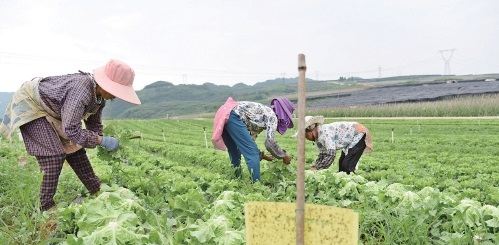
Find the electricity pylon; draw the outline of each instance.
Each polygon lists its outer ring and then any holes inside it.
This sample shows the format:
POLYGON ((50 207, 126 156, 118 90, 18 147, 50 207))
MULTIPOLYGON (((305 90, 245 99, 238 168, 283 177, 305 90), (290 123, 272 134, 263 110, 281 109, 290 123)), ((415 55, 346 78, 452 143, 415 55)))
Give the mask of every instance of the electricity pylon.
POLYGON ((445 64, 444 65, 444 75, 449 75, 451 74, 450 65, 450 61, 452 57, 453 53, 456 49, 448 49, 446 50, 439 50, 438 53, 440 53, 443 59, 445 64), (449 52, 450 52, 450 54, 447 58, 444 54, 445 53, 449 52))

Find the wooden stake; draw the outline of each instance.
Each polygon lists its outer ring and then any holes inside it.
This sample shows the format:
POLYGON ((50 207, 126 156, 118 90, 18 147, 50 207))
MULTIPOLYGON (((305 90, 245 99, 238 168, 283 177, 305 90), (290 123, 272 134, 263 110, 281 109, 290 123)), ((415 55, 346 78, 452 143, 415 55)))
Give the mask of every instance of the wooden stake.
POLYGON ((298 116, 299 120, 298 131, 298 146, 297 179, 296 183, 297 187, 297 198, 296 221, 296 244, 300 245, 304 245, 304 232, 305 210, 304 182, 305 178, 305 130, 304 126, 305 122, 306 96, 306 90, 305 77, 306 69, 305 54, 298 54, 298 69, 299 73, 298 88, 298 116))
POLYGON ((392 127, 391 136, 391 142, 394 143, 394 130, 392 127))
POLYGON ((207 137, 206 131, 206 127, 203 127, 205 141, 205 145, 207 149, 208 148, 207 137))

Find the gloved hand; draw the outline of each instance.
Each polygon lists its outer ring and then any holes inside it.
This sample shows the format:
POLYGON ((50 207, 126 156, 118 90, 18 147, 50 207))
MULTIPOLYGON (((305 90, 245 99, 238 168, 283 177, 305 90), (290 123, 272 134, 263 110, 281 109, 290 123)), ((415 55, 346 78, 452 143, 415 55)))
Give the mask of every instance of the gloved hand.
POLYGON ((119 146, 118 140, 115 138, 111 136, 102 136, 101 145, 110 151, 115 151, 119 146))
POLYGON ((290 164, 291 160, 291 158, 287 153, 286 156, 282 159, 284 164, 290 164))
POLYGON ((272 161, 273 160, 273 156, 265 155, 266 154, 262 151, 260 151, 260 160, 264 159, 268 161, 272 161))

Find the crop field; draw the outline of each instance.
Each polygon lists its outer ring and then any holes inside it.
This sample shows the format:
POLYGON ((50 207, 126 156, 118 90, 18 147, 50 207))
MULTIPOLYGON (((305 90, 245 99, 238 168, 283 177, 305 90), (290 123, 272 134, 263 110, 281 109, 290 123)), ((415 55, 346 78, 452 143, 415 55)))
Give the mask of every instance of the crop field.
POLYGON ((378 86, 356 91, 338 92, 335 97, 334 95, 322 99, 319 97, 316 98, 317 102, 313 102, 308 105, 311 107, 353 106, 351 105, 359 106, 394 103, 426 101, 434 101, 441 100, 445 98, 460 97, 472 95, 478 95, 495 94, 499 93, 499 82, 471 81, 466 82, 462 81, 458 83, 447 83, 443 82, 437 83, 429 83, 399 84, 388 86, 378 86))
MULTIPOLYGON (((96 173, 104 183, 100 195, 91 197, 69 166, 64 166, 55 200, 58 205, 53 217, 39 211, 38 193, 42 176, 35 159, 27 154, 21 141, 16 139, 11 143, 0 140, 0 244, 246 244, 244 204, 251 201, 296 202, 296 165, 297 139, 292 137, 294 129, 276 137, 279 144, 291 154, 293 162, 285 166, 281 161, 261 162, 262 181, 250 185, 250 176, 243 161, 243 178, 237 179, 226 152, 214 150, 211 144, 212 119, 165 120, 105 120, 105 135, 114 135, 120 139, 120 150, 111 154, 100 148, 87 150, 96 173)), ((321 171, 306 171, 305 195, 306 203, 350 208, 359 214, 359 244, 499 244, 499 122, 498 118, 452 119, 394 119, 354 118, 372 131, 375 152, 362 155, 357 172, 350 175, 338 172, 337 158, 330 169, 321 171)), ((306 170, 311 167, 318 153, 315 144, 306 141, 306 170)), ((264 133, 257 140, 258 147, 264 151, 264 133)), ((327 118, 326 122, 346 119, 327 118)))

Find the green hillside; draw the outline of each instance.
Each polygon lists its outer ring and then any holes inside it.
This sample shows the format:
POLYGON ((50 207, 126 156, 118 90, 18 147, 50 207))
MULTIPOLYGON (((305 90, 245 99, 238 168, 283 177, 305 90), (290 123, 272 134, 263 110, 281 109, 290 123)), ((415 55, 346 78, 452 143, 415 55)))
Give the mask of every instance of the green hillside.
MULTIPOLYGON (((291 79, 277 79, 255 84, 250 86, 240 83, 233 86, 221 85, 216 85, 211 83, 207 83, 200 85, 186 84, 176 85, 163 81, 159 81, 146 86, 143 90, 136 91, 143 105, 137 106, 117 99, 107 104, 104 113, 105 117, 110 118, 162 118, 202 114, 216 111, 219 106, 224 103, 228 97, 232 97, 237 100, 241 100, 254 101, 268 104, 273 97, 289 94, 296 94, 297 90, 297 78, 291 79)), ((330 86, 323 82, 323 86, 330 86)))
MULTIPOLYGON (((286 96, 293 102, 297 102, 297 88, 298 78, 277 78, 252 85, 247 85, 240 83, 233 86, 221 85, 216 85, 212 83, 206 83, 202 85, 185 84, 175 85, 169 82, 161 81, 154 82, 137 93, 143 105, 137 106, 117 99, 107 105, 103 115, 107 118, 139 118, 146 119, 153 118, 198 117, 212 114, 221 106, 229 96, 240 101, 253 101, 268 104, 273 97, 286 96)), ((407 84, 441 82, 449 80, 481 79, 486 75, 466 76, 415 75, 409 76, 390 77, 375 79, 364 79, 356 77, 341 77, 337 80, 321 81, 307 79, 307 101, 310 102, 339 96, 339 92, 359 90, 379 86, 386 86, 398 84, 407 84)))
MULTIPOLYGON (((212 116, 219 106, 223 104, 228 97, 241 101, 253 101, 268 104, 273 97, 287 96, 292 102, 297 102, 297 90, 298 78, 277 78, 250 85, 241 83, 231 86, 206 83, 201 85, 187 84, 176 85, 165 81, 157 81, 148 85, 144 89, 136 91, 143 105, 138 106, 116 99, 107 103, 104 113, 106 119, 128 118, 151 119, 156 118, 201 117, 212 116)), ((410 85, 426 83, 444 83, 450 80, 462 81, 467 80, 481 80, 493 78, 499 80, 499 74, 484 74, 481 75, 445 76, 437 75, 418 75, 368 79, 353 77, 341 77, 337 80, 328 81, 307 79, 306 83, 307 95, 307 105, 313 103, 345 96, 350 96, 350 92, 376 87, 398 85, 410 85)), ((0 92, 0 111, 3 113, 13 93, 0 92)))
MULTIPOLYGON (((240 101, 253 101, 268 104, 273 97, 286 96, 292 101, 296 102, 297 98, 297 88, 298 78, 276 78, 278 79, 269 80, 251 85, 240 83, 233 86, 221 85, 216 85, 212 83, 207 83, 200 85, 187 84, 175 85, 169 82, 161 81, 154 82, 138 92, 137 93, 143 105, 137 106, 117 99, 109 103, 104 112, 105 118, 167 118, 183 116, 200 116, 206 113, 213 113, 230 97, 240 101)), ((342 89, 355 88, 360 88, 364 86, 360 83, 370 80, 364 80, 360 78, 342 80, 340 81, 316 81, 311 79, 307 79, 307 91, 311 97, 329 96, 342 89)))

